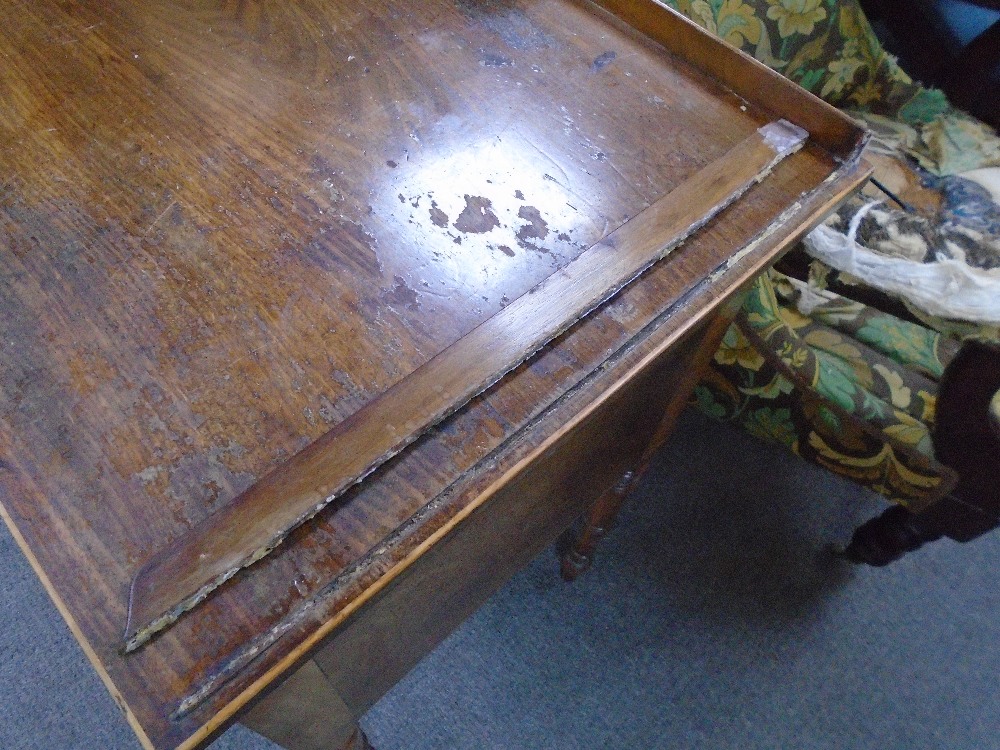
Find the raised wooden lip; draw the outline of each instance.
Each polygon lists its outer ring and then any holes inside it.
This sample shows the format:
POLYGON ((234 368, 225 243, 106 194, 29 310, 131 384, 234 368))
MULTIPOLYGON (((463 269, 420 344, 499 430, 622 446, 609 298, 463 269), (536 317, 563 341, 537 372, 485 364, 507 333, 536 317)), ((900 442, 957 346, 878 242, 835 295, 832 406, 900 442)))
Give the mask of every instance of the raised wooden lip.
MULTIPOLYGON (((268 555, 289 532, 328 505, 334 498, 411 443, 414 439, 513 368, 561 330, 556 326, 550 336, 535 343, 530 351, 519 352, 503 367, 483 377, 474 390, 452 396, 449 403, 415 422, 408 417, 401 436, 398 429, 389 424, 392 437, 372 459, 347 471, 342 481, 320 495, 314 492, 295 501, 297 510, 280 524, 281 529, 264 532, 254 528, 252 541, 238 542, 242 550, 238 555, 208 540, 211 532, 233 540, 240 525, 247 526, 247 521, 235 518, 233 507, 244 509, 266 483, 275 484, 273 495, 302 495, 301 487, 275 481, 278 476, 290 472, 302 456, 315 455, 332 434, 348 429, 361 430, 354 415, 248 490, 150 558, 136 574, 130 587, 124 651, 130 652, 173 623, 241 569, 268 555), (180 571, 169 569, 171 561, 180 571)), ((767 99, 772 112, 793 119, 808 131, 811 138, 842 163, 858 156, 866 143, 867 134, 838 110, 793 84, 766 66, 707 33, 703 28, 656 0, 590 0, 596 7, 623 21, 673 53, 706 72, 740 96, 767 99)), ((574 322, 638 274, 633 273, 573 316, 565 325, 574 322)), ((493 317, 508 316, 518 304, 566 269, 561 270, 493 317)), ((257 503, 264 512, 276 514, 267 503, 257 503)))
MULTIPOLYGON (((359 596, 352 600, 294 646, 281 659, 248 682, 238 693, 227 698, 209 718, 198 722, 174 748, 178 750, 197 750, 237 720, 239 713, 302 662, 342 624, 401 575, 424 553, 444 538, 551 444, 580 420, 574 419, 507 470, 456 515, 397 562, 359 596)), ((826 181, 834 192, 826 201, 811 209, 806 209, 798 229, 775 239, 766 256, 749 265, 740 265, 752 243, 743 249, 705 282, 734 273, 731 289, 735 290, 759 273, 766 264, 824 219, 842 200, 860 187, 871 173, 871 166, 861 159, 841 165, 826 181)), ((104 684, 122 710, 141 745, 148 750, 164 750, 168 747, 154 742, 107 670, 21 533, 14 519, 0 501, 0 515, 47 592, 104 684)), ((581 413, 581 419, 658 357, 675 341, 715 309, 714 305, 687 321, 683 328, 659 342, 635 364, 629 367, 606 393, 581 413)))
POLYGON ((660 0, 585 0, 635 29, 680 59, 707 74, 745 100, 757 104, 777 117, 792 121, 809 132, 811 142, 820 146, 841 163, 859 158, 871 135, 868 131, 841 111, 804 89, 746 53, 725 42, 660 0))
MULTIPOLYGON (((743 264, 743 250, 711 278, 725 274, 737 285, 745 282, 768 262, 824 217, 837 203, 860 186, 870 171, 859 159, 869 134, 842 113, 800 88, 744 53, 729 46, 689 20, 655 0, 582 0, 613 14, 746 99, 777 115, 790 114, 804 125, 811 121, 799 113, 808 112, 814 118, 831 120, 827 127, 811 127, 812 142, 828 151, 840 165, 826 182, 831 192, 828 198, 813 208, 794 214, 802 221, 801 229, 789 229, 766 243, 766 259, 743 264), (737 61, 755 71, 756 79, 751 80, 731 66, 737 61)), ((391 582, 491 496, 499 486, 528 462, 526 458, 501 476, 456 517, 396 563, 379 580, 294 645, 268 669, 248 676, 238 692, 230 693, 214 707, 210 718, 197 717, 170 746, 183 750, 198 748, 235 719, 238 712, 282 675, 288 673, 351 615, 391 582)), ((97 672, 125 714, 142 745, 147 748, 167 747, 161 737, 153 741, 121 692, 18 529, 16 523, 0 502, 0 514, 97 672)), ((619 379, 624 382, 677 339, 673 335, 656 345, 656 349, 619 379)), ((703 318, 707 311, 692 319, 691 325, 703 318)))
POLYGON ((189 611, 232 576, 270 554, 287 535, 410 444, 620 290, 765 177, 779 161, 802 147, 809 134, 784 119, 765 125, 717 159, 696 172, 669 193, 422 365, 149 559, 135 575, 130 589, 125 652, 135 650, 189 611))
MULTIPOLYGON (((614 384, 525 456, 516 461, 446 523, 435 531, 381 575, 379 579, 299 642, 275 664, 258 676, 236 695, 228 699, 220 709, 178 746, 175 750, 195 750, 237 719, 238 713, 306 659, 341 625, 404 573, 416 560, 448 535, 546 450, 652 363, 682 336, 715 310, 728 295, 724 295, 688 320, 682 328, 657 343, 635 363, 629 365, 614 384)), ((734 292, 753 278, 777 255, 822 221, 841 201, 861 186, 872 172, 871 166, 863 160, 846 163, 833 173, 827 182, 836 185, 834 194, 820 205, 806 212, 799 229, 777 239, 766 257, 747 266, 739 265, 745 255, 756 246, 769 240, 769 236, 757 237, 701 284, 711 284, 724 274, 735 273, 730 291, 734 292)), ((584 387, 582 382, 572 390, 584 387)))

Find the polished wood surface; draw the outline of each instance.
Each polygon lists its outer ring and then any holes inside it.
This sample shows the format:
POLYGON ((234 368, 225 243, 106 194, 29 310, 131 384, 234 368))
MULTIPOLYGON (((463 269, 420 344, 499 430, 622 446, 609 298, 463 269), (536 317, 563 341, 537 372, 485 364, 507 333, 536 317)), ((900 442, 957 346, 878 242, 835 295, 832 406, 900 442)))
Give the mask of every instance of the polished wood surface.
POLYGON ((769 174, 776 164, 803 146, 808 134, 783 120, 765 125, 641 212, 378 396, 144 564, 130 586, 126 650, 134 650, 240 570, 263 558, 291 532, 451 413, 477 395, 630 282, 769 174))
POLYGON ((726 71, 704 74, 604 11, 575 0, 339 4, 318 2, 106 2, 91 5, 4 0, 0 44, 0 347, 0 510, 84 649, 146 747, 194 747, 206 742, 273 681, 287 673, 467 518, 492 488, 511 480, 549 439, 614 391, 627 375, 699 322, 865 177, 853 157, 864 136, 845 119, 815 130, 807 146, 658 265, 299 529, 270 557, 235 577, 159 638, 129 657, 119 653, 130 580, 147 559, 307 445, 769 121, 795 100, 808 112, 826 111, 790 86, 781 101, 736 94, 726 71))
POLYGON ((597 3, 634 28, 639 29, 672 53, 723 82, 730 91, 746 101, 762 105, 780 117, 793 121, 808 131, 811 137, 831 152, 843 158, 858 154, 866 139, 860 136, 856 125, 831 105, 796 86, 790 86, 787 79, 758 60, 734 47, 720 44, 715 36, 703 33, 695 22, 655 0, 596 0, 597 3))

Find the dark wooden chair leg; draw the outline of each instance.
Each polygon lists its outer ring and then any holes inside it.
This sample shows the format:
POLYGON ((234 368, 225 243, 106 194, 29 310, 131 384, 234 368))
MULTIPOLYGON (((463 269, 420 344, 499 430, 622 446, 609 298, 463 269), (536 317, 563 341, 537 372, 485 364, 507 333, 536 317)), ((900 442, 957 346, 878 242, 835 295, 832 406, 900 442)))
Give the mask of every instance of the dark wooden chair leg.
POLYGON ((928 542, 937 540, 943 536, 934 523, 928 524, 918 515, 901 506, 893 506, 877 517, 867 522, 856 530, 849 544, 840 555, 851 562, 881 567, 895 561, 907 553, 916 550, 928 542))
POLYGON ((613 524, 621 507, 636 482, 636 472, 627 471, 614 487, 599 498, 585 518, 583 527, 578 536, 571 529, 564 534, 557 547, 560 560, 561 575, 566 582, 571 582, 591 567, 596 546, 613 524))
POLYGON ((947 368, 938 395, 937 418, 934 434, 935 458, 958 473, 958 482, 952 493, 917 515, 900 506, 891 508, 859 528, 842 555, 850 561, 878 566, 886 565, 928 542, 945 536, 960 542, 967 542, 1000 526, 1000 483, 997 479, 997 467, 1000 461, 1000 346, 968 341, 947 368))

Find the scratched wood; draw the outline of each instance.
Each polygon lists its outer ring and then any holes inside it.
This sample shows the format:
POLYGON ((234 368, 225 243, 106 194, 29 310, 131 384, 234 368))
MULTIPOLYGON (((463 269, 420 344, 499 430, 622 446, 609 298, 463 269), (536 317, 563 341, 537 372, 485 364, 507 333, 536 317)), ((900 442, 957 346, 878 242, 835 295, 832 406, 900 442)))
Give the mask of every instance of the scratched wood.
MULTIPOLYGON (((314 2, 64 3, 2 0, 0 89, 0 499, 5 519, 146 747, 198 746, 352 609, 517 460, 616 382, 622 357, 637 357, 689 326, 864 177, 851 159, 862 135, 844 121, 776 168, 772 176, 658 266, 296 532, 276 554, 235 578, 162 637, 128 658, 119 653, 129 582, 144 560, 298 451, 771 119, 780 102, 736 94, 607 14, 574 0, 336 4, 314 2)), ((812 113, 826 111, 789 87, 786 98, 812 113)))
POLYGON ((229 578, 269 554, 285 536, 442 420, 625 286, 769 174, 777 163, 803 146, 809 134, 784 120, 767 124, 653 204, 381 394, 146 562, 130 585, 126 651, 132 651, 171 624, 229 578))

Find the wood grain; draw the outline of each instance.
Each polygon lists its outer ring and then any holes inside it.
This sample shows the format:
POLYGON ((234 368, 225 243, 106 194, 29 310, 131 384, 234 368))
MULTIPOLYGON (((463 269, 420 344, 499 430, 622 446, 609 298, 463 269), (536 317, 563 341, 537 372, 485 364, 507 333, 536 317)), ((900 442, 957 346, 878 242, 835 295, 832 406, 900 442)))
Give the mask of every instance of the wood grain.
POLYGON ((768 174, 779 161, 803 146, 808 135, 796 126, 780 121, 766 125, 691 177, 654 204, 407 376, 145 563, 131 585, 125 651, 139 647, 239 571, 264 557, 292 531, 463 404, 492 384, 648 268, 768 174))
POLYGON ((695 22, 667 6, 660 0, 597 0, 596 4, 661 44, 680 58, 689 61, 727 85, 734 93, 748 101, 767 102, 769 109, 779 116, 792 120, 809 132, 811 137, 826 148, 847 158, 858 156, 868 138, 860 138, 856 126, 830 104, 798 86, 789 87, 787 78, 736 47, 718 44, 714 36, 697 32, 700 28, 695 22))
MULTIPOLYGON (((427 550, 510 469, 617 385, 646 352, 668 346, 865 178, 852 156, 865 134, 834 112, 849 137, 837 140, 830 126, 810 133, 810 143, 658 265, 306 523, 251 571, 236 576, 162 636, 126 658, 119 653, 130 581, 144 561, 330 429, 769 121, 794 88, 764 97, 733 94, 738 68, 711 75, 584 0, 480 0, 364 3, 107 0, 98 4, 0 0, 0 176, 0 500, 5 520, 145 747, 201 747, 380 589, 427 550), (182 715, 177 708, 197 693, 203 698, 182 715)), ((685 26, 677 34, 701 36, 722 55, 723 44, 685 26)))
POLYGON ((582 419, 578 427, 564 432, 478 508, 459 526, 347 622, 314 657, 353 712, 359 717, 509 578, 544 549, 547 544, 642 455, 658 427, 660 415, 671 401, 685 401, 689 392, 677 387, 686 375, 688 360, 711 336, 714 319, 689 331, 674 345, 582 419), (515 535, 520 542, 514 549, 507 541, 515 535))

